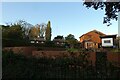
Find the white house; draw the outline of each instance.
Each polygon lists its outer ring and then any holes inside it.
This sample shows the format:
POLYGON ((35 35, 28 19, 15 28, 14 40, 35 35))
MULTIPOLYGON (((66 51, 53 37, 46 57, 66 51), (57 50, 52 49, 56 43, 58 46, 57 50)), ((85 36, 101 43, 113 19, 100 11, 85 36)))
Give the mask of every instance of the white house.
POLYGON ((116 35, 107 35, 103 36, 100 36, 100 37, 102 41, 102 47, 113 47, 111 48, 115 47, 115 43, 116 35))

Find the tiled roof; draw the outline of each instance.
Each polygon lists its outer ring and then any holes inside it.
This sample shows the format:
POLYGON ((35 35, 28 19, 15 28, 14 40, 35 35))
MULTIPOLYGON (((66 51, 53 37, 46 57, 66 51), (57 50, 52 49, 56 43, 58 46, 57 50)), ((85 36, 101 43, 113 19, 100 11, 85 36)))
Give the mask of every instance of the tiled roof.
POLYGON ((102 35, 104 36, 100 36, 100 38, 112 38, 110 37, 116 38, 117 35, 102 35))
POLYGON ((93 32, 101 36, 105 35, 105 34, 101 32, 96 30, 91 30, 93 31, 90 31, 86 33, 79 37, 80 38, 85 35, 91 32, 93 32))

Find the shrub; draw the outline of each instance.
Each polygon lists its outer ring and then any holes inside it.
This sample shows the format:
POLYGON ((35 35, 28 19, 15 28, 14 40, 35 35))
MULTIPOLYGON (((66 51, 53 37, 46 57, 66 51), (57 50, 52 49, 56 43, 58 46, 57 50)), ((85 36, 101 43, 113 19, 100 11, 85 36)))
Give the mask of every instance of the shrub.
POLYGON ((66 50, 71 53, 72 52, 78 52, 78 49, 73 48, 70 48, 66 50))
POLYGON ((8 47, 21 46, 30 46, 29 40, 23 40, 11 39, 2 39, 2 46, 4 47, 8 47))

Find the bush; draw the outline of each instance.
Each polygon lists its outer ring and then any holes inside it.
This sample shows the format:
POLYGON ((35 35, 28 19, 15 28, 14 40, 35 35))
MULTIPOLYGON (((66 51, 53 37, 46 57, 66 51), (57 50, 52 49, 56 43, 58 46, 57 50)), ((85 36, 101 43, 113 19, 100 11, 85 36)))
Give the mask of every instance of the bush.
POLYGON ((71 53, 72 52, 78 52, 78 49, 73 48, 70 48, 66 50, 71 53))
POLYGON ((30 46, 29 40, 23 40, 11 39, 2 39, 2 46, 5 47, 13 47, 16 46, 14 47, 19 46, 30 46))
POLYGON ((55 47, 55 45, 53 41, 46 41, 45 43, 45 47, 55 47))

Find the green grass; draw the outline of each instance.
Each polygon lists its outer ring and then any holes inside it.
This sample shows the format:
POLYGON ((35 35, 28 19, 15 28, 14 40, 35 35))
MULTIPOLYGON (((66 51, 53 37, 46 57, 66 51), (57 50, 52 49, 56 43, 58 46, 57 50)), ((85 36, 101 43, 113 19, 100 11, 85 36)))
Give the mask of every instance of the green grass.
POLYGON ((79 50, 75 48, 68 48, 67 51, 70 52, 78 52, 79 50))
POLYGON ((120 53, 120 49, 109 49, 109 51, 117 53, 120 53))

